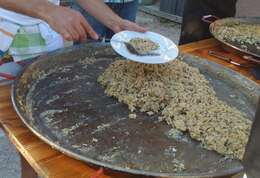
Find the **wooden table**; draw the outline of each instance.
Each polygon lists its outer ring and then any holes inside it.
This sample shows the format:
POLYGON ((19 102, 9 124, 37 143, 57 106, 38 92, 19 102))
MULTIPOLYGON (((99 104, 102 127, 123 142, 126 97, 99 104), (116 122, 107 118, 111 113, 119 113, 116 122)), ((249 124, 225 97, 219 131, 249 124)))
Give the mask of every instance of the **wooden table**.
MULTIPOLYGON (((13 109, 10 97, 10 86, 0 86, 0 124, 3 128, 6 134, 10 140, 15 146, 19 152, 21 156, 22 170, 22 178, 35 178, 37 174, 41 177, 48 178, 89 178, 94 175, 99 168, 92 166, 64 155, 60 152, 53 149, 38 138, 28 129, 25 126, 19 118, 13 109)), ((237 71, 253 80, 260 84, 260 81, 255 80, 250 73, 246 68, 240 68, 228 63, 213 57, 208 56, 208 50, 220 50, 219 43, 213 39, 206 40, 197 42, 182 46, 179 47, 183 53, 189 53, 207 58, 208 59, 224 65, 236 71, 237 71)), ((103 175, 97 178, 131 178, 144 177, 125 174, 109 170, 105 170, 103 175)), ((236 56, 237 61, 243 63, 249 63, 237 57, 236 56)))

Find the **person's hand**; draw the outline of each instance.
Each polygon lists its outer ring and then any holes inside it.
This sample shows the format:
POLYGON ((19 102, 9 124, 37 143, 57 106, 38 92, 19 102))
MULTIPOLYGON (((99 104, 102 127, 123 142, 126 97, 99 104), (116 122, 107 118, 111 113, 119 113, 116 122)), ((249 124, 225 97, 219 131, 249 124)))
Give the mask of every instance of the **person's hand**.
POLYGON ((65 7, 58 6, 53 9, 49 10, 46 20, 49 25, 57 32, 61 34, 63 38, 69 41, 85 41, 89 35, 92 39, 98 39, 98 36, 91 26, 88 23, 82 15, 78 12, 66 7, 65 7))
POLYGON ((114 23, 109 27, 112 31, 116 33, 121 31, 126 30, 140 32, 146 32, 147 30, 147 28, 142 27, 135 23, 127 20, 123 20, 123 19, 119 21, 114 23))

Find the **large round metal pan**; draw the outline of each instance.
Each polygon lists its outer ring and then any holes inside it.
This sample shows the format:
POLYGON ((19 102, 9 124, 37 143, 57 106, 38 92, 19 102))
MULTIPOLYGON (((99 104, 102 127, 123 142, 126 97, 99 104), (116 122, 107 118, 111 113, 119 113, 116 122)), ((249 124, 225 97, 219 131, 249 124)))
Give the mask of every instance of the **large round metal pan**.
MULTIPOLYGON (((97 44, 86 44, 81 46, 67 49, 44 56, 36 60, 22 72, 12 86, 12 99, 14 107, 24 123, 41 139, 56 149, 71 157, 96 165, 119 171, 135 174, 162 177, 206 177, 230 175, 241 171, 242 167, 239 161, 226 158, 213 151, 206 150, 198 143, 185 134, 173 138, 170 131, 170 126, 163 122, 158 122, 158 116, 150 116, 137 112, 137 119, 128 119, 129 112, 127 106, 106 95, 103 88, 97 82, 97 77, 118 57, 109 46, 97 44), (176 172, 174 166, 176 159, 185 164, 186 171, 176 172)), ((191 65, 199 68, 201 72, 205 75, 217 92, 218 97, 247 114, 249 119, 253 119, 260 90, 258 85, 237 73, 206 60, 187 55, 183 60, 191 65)))
MULTIPOLYGON (((258 24, 260 25, 260 18, 226 18, 218 20, 210 24, 210 31, 213 36, 219 41, 231 48, 236 50, 244 54, 246 54, 254 56, 260 58, 260 49, 255 46, 256 45, 251 45, 245 42, 244 44, 238 43, 240 42, 235 42, 230 40, 221 38, 218 34, 218 30, 222 27, 229 26, 233 24, 238 22, 241 24, 250 24, 248 25, 258 24), (245 49, 241 46, 247 46, 247 49, 245 49)), ((231 38, 236 38, 235 36, 231 38)), ((258 27, 260 28, 260 26, 258 27)), ((241 33, 243 33, 242 31, 241 33)))

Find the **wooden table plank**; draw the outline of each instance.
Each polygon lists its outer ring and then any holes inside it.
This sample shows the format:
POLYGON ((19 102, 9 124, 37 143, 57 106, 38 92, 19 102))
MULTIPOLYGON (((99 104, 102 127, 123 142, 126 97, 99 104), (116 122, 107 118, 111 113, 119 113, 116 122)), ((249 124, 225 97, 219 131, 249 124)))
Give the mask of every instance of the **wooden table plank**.
POLYGON ((38 176, 38 175, 31 166, 24 158, 24 157, 20 155, 21 161, 20 160, 21 164, 21 170, 22 170, 21 174, 21 178, 37 178, 38 176))
MULTIPOLYGON (((85 177, 87 178, 95 174, 96 170, 86 166, 80 162, 72 158, 69 158, 62 155, 61 155, 54 157, 51 159, 40 162, 40 165, 42 165, 47 173, 49 177, 64 177, 68 178, 73 177, 85 177), (55 166, 57 165, 58 162, 60 165, 59 167, 55 166), (84 170, 86 171, 81 171, 84 170)), ((102 176, 102 178, 110 178, 107 176, 102 176)))
MULTIPOLYGON (((82 162, 69 157, 53 149, 42 141, 37 137, 24 125, 15 112, 12 106, 10 98, 10 86, 0 86, 0 124, 4 129, 11 142, 15 145, 18 150, 23 156, 30 164, 33 168, 41 177, 52 178, 77 178, 79 177, 84 178, 88 178, 92 176, 98 169, 98 168, 94 166, 88 165, 82 162)), ((188 52, 192 54, 206 58, 230 68, 237 71, 254 80, 260 84, 260 81, 256 81, 251 75, 248 69, 242 68, 237 67, 216 58, 208 56, 208 50, 220 50, 219 44, 215 39, 206 40, 186 45, 180 47, 181 52, 185 53, 188 52)), ((141 176, 136 176, 117 172, 110 170, 105 170, 105 175, 99 178, 137 178, 141 176)), ((240 62, 247 63, 249 62, 239 59, 236 59, 240 62)))
POLYGON ((179 47, 180 51, 183 53, 188 53, 195 52, 193 51, 209 48, 213 48, 211 47, 215 48, 221 45, 220 44, 220 43, 214 39, 212 38, 213 39, 204 40, 191 43, 180 46, 179 47))
POLYGON ((223 49, 222 48, 220 43, 214 39, 207 39, 209 40, 205 40, 188 44, 186 45, 180 46, 180 51, 183 53, 189 53, 193 55, 198 56, 217 63, 222 65, 233 70, 242 74, 243 75, 259 84, 260 84, 260 80, 256 80, 252 75, 250 71, 250 68, 248 68, 236 66, 227 62, 212 56, 208 55, 208 51, 210 50, 217 51, 224 53, 228 56, 235 60, 237 62, 241 64, 246 64, 244 65, 253 66, 257 64, 252 64, 252 63, 242 58, 235 54, 232 54, 227 52, 223 49))

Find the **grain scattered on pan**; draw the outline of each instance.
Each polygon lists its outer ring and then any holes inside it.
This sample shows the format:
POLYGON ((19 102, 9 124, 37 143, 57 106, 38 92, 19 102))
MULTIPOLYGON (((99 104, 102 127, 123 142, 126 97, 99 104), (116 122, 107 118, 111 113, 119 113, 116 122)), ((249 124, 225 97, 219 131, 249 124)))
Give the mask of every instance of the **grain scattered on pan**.
POLYGON ((158 49, 159 47, 160 46, 156 43, 148 39, 140 38, 134 38, 129 41, 129 42, 135 49, 139 54, 146 54, 150 52, 158 49))
POLYGON ((130 115, 129 113, 129 118, 132 119, 136 119, 137 115, 135 113, 131 113, 130 115))
POLYGON ((156 113, 160 115, 160 120, 165 121, 174 128, 184 132, 188 132, 192 138, 201 141, 205 148, 210 150, 214 150, 223 155, 238 159, 242 159, 248 139, 251 126, 251 121, 246 118, 244 113, 218 99, 215 92, 206 79, 197 68, 192 67, 180 60, 176 60, 170 63, 161 65, 154 65, 142 64, 124 60, 117 60, 109 66, 103 74, 97 79, 105 89, 105 93, 109 96, 115 97, 121 102, 126 103, 132 112, 138 108, 140 111, 148 113, 156 113))

